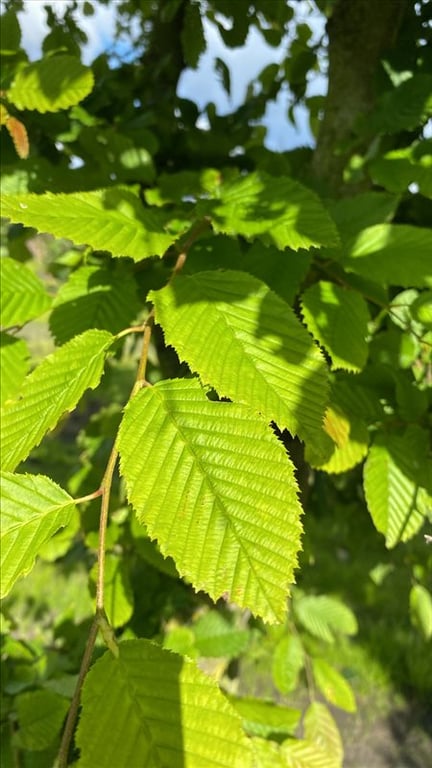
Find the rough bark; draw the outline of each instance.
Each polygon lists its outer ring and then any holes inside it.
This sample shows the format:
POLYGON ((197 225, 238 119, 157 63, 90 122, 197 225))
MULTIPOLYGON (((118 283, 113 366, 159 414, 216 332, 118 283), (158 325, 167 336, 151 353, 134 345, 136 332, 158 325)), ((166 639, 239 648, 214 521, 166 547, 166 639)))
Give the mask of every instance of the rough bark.
POLYGON ((375 77, 380 60, 384 52, 394 45, 409 0, 336 0, 332 14, 327 24, 329 67, 328 71, 329 83, 323 118, 318 135, 317 146, 312 163, 313 173, 332 194, 340 194, 343 189, 343 171, 352 150, 347 148, 355 137, 354 126, 359 116, 368 114, 373 108, 376 100, 375 77))

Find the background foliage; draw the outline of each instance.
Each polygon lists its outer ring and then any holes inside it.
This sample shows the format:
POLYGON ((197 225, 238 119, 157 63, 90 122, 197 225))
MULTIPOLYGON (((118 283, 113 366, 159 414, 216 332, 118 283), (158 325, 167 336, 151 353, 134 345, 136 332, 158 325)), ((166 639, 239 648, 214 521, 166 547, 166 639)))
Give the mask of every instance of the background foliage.
MULTIPOLYGON (((127 29, 130 47, 123 57, 115 46, 86 66, 80 60, 85 37, 76 2, 45 8, 48 27, 40 60, 31 62, 21 45, 20 0, 8 1, 1 17, 2 232, 1 285, 2 465, 2 735, 5 766, 268 766, 342 766, 341 712, 371 705, 370 690, 382 691, 387 705, 397 693, 419 706, 432 695, 430 657, 432 630, 431 557, 423 534, 430 535, 432 484, 430 433, 432 320, 431 149, 432 80, 431 9, 429 2, 355 0, 330 2, 150 0, 123 0, 116 4, 118 42, 127 29), (242 105, 222 116, 210 101, 203 110, 177 93, 181 73, 197 67, 213 25, 229 49, 244 46, 253 27, 275 51, 274 59, 248 87, 242 105), (285 93, 292 121, 298 104, 307 108, 317 145, 278 153, 268 149, 262 121, 269 103, 285 93), (308 84, 319 72, 329 74, 328 96, 311 96, 308 84), (318 12, 327 17, 327 34, 315 41, 313 19, 318 12)), ((214 75, 230 95, 230 66, 217 57, 214 75)), ((91 17, 95 6, 85 1, 80 13, 91 17)))

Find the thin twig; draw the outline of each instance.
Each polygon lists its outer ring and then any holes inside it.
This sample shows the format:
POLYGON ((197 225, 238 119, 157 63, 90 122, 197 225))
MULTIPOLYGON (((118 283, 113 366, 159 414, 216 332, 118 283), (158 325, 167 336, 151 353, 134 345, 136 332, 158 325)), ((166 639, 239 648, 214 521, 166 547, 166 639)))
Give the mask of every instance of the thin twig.
POLYGON ((87 640, 74 693, 68 713, 63 733, 57 761, 58 768, 67 768, 69 749, 73 734, 80 704, 81 692, 82 687, 89 668, 99 627, 99 623, 98 616, 95 616, 93 620, 87 640))

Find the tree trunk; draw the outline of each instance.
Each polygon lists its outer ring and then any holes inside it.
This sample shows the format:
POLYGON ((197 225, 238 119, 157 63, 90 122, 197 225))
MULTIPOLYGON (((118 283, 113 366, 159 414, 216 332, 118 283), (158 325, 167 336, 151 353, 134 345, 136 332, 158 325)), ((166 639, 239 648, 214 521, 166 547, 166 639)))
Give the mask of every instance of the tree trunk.
MULTIPOLYGON (((321 123, 312 165, 313 172, 330 194, 340 194, 344 187, 343 172, 352 151, 349 146, 356 137, 354 127, 358 117, 369 114, 376 102, 375 79, 379 62, 384 52, 395 44, 398 33, 408 0, 336 0, 333 12, 327 24, 329 43, 328 50, 329 60, 328 79, 329 83, 323 119, 321 123)), ((356 149, 363 150, 367 147, 357 144, 356 149)))

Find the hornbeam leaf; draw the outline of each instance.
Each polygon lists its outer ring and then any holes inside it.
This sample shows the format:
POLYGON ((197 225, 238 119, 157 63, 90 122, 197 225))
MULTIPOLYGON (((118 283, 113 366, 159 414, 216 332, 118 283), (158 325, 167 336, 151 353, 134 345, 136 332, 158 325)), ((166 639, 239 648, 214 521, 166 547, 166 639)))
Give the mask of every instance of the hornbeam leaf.
POLYGON ((390 548, 394 546, 400 541, 407 541, 418 531, 423 522, 428 509, 432 507, 430 492, 431 463, 428 459, 428 435, 418 427, 410 427, 403 435, 385 434, 377 437, 370 451, 364 467, 364 487, 368 508, 377 529, 386 536, 386 546, 390 548))
POLYGON ((2 215, 9 218, 14 222, 20 222, 58 237, 71 239, 75 244, 86 244, 97 250, 106 250, 111 252, 113 256, 128 256, 137 261, 153 256, 162 256, 184 230, 189 227, 189 223, 173 219, 172 214, 156 209, 144 208, 138 196, 131 189, 111 188, 86 192, 54 194, 48 193, 42 194, 4 195, 2 205, 2 215))
POLYGON ((73 498, 49 478, 41 475, 20 475, 2 471, 0 480, 2 508, 1 549, 1 598, 8 594, 18 578, 28 573, 32 568, 36 558, 45 543, 61 528, 67 525, 76 509, 73 498))
POLYGON ((323 749, 333 758, 338 765, 342 765, 343 755, 343 749, 341 736, 336 723, 328 709, 323 703, 316 701, 309 706, 304 718, 304 728, 305 738, 323 749))
POLYGON ((11 87, 7 92, 7 99, 19 109, 36 110, 43 113, 65 109, 82 101, 92 90, 94 81, 91 69, 85 66, 75 57, 68 55, 60 55, 31 63, 17 73, 11 87))
POLYGON ((293 607, 298 620, 312 635, 329 643, 333 642, 338 635, 354 635, 357 631, 357 622, 354 614, 346 605, 335 598, 328 595, 303 595, 293 600, 293 607))
POLYGON ((196 380, 170 380, 141 391, 127 406, 119 432, 120 467, 126 483, 128 497, 152 538, 156 538, 163 554, 172 556, 180 573, 191 581, 196 589, 205 589, 214 600, 224 596, 269 621, 283 620, 286 610, 286 600, 300 544, 300 507, 292 465, 283 448, 262 420, 240 404, 208 401, 196 380))
POLYGON ((62 343, 90 328, 99 328, 115 334, 130 324, 135 317, 139 308, 137 297, 137 284, 131 272, 123 267, 125 263, 117 262, 114 269, 102 268, 95 266, 84 266, 72 273, 68 280, 60 289, 53 303, 53 310, 49 317, 50 330, 58 343, 62 343))
POLYGON ((179 276, 163 289, 148 294, 155 305, 156 321, 162 326, 167 343, 174 346, 180 358, 199 374, 205 384, 214 387, 219 395, 247 404, 267 419, 306 439, 310 437, 318 442, 322 434, 322 424, 327 396, 327 370, 323 357, 289 306, 263 283, 249 275, 233 271, 219 272, 204 272, 189 276, 179 276))
POLYGON ((0 322, 3 327, 18 325, 19 326, 44 313, 50 306, 51 300, 46 292, 42 282, 24 265, 11 258, 5 257, 0 260, 0 292, 1 297, 0 308, 0 322))
POLYGON ((357 372, 363 368, 367 360, 368 348, 366 340, 368 329, 369 314, 365 300, 359 293, 345 289, 328 281, 319 281, 306 290, 303 294, 301 300, 302 312, 306 325, 312 334, 326 350, 332 359, 332 370, 342 369, 357 372))
POLYGON ((21 386, 29 367, 29 352, 28 347, 24 339, 18 338, 6 333, 0 332, 0 377, 1 383, 0 402, 1 406, 7 400, 17 395, 20 390, 21 386))
POLYGON ((348 242, 342 258, 344 268, 351 271, 387 285, 399 285, 403 287, 418 287, 427 286, 432 287, 432 233, 430 229, 401 224, 380 224, 364 229, 354 238, 348 242))
POLYGON ((175 768, 251 768, 253 761, 252 745, 242 731, 241 721, 214 681, 198 669, 193 662, 144 640, 121 642, 117 659, 108 652, 95 663, 86 678, 82 695, 82 713, 77 733, 77 744, 81 752, 77 768, 129 768, 136 766, 175 768))
POLYGON ((319 199, 314 193, 291 178, 285 177, 272 177, 264 173, 253 173, 244 178, 240 178, 223 186, 218 201, 206 201, 200 205, 204 212, 211 216, 214 231, 231 235, 241 235, 247 238, 259 237, 267 245, 273 244, 282 250, 286 247, 294 249, 338 245, 338 235, 335 225, 319 199))
POLYGON ((72 410, 87 388, 96 388, 102 375, 106 353, 113 340, 112 335, 105 331, 89 330, 69 342, 49 356, 24 380, 19 396, 16 400, 5 403, 1 410, 1 418, 2 470, 13 470, 41 440, 46 433, 55 426, 64 412, 72 410))
POLYGON ((342 675, 333 667, 324 660, 316 657, 312 662, 314 676, 317 687, 330 703, 348 712, 356 712, 356 705, 354 695, 351 687, 342 675))

